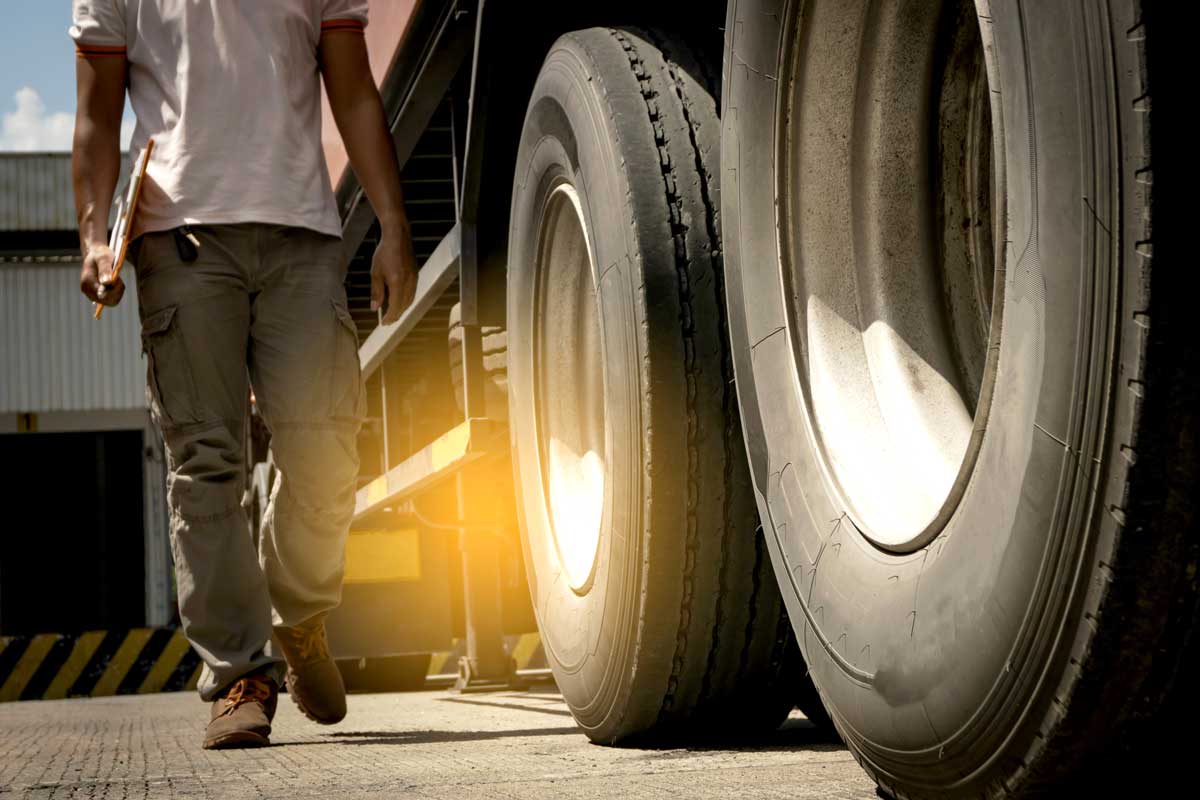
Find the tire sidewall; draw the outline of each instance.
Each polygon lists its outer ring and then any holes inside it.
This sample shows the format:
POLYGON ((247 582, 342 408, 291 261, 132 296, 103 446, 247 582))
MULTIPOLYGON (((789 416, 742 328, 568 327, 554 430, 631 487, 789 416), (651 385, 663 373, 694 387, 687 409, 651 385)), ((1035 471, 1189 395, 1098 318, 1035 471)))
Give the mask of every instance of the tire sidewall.
POLYGON ((1103 240, 1078 200, 1082 187, 1108 185, 1103 158, 1088 162, 1078 150, 1096 111, 1074 102, 1074 84, 1066 79, 1044 92, 1033 67, 1060 62, 1070 68, 1070 45, 1049 41, 1071 28, 1064 7, 1030 9, 1031 20, 1006 8, 991 15, 999 106, 993 105, 1002 144, 1007 209, 1004 324, 995 397, 974 475, 946 529, 924 548, 908 555, 884 554, 857 532, 817 460, 791 346, 792 322, 780 283, 775 162, 781 145, 768 132, 778 130, 778 61, 790 13, 786 3, 739 0, 730 4, 723 112, 723 203, 730 324, 744 426, 757 497, 774 566, 806 660, 836 724, 874 772, 933 784, 977 772, 1003 744, 1003 739, 1034 704, 1047 704, 1057 685, 1048 676, 1067 659, 1072 643, 1061 623, 1077 613, 1086 585, 1079 568, 1097 544, 1088 495, 1091 461, 1102 454, 1103 386, 1103 323, 1094 319, 1091 333, 1080 335, 1090 310, 1082 286, 1101 293, 1107 287, 1102 252, 1088 252, 1089 240, 1103 240), (1079 367, 1089 349, 1099 367, 1079 367))
POLYGON ((560 688, 580 725, 596 738, 622 721, 609 718, 628 688, 631 652, 640 594, 639 548, 641 432, 640 391, 635 320, 641 317, 629 253, 637 251, 625 219, 627 190, 620 165, 612 150, 613 133, 605 128, 605 117, 593 93, 579 90, 590 78, 579 53, 560 42, 548 57, 532 95, 518 152, 509 241, 508 306, 509 342, 509 414, 516 488, 531 595, 546 654, 560 688), (550 192, 559 181, 572 184, 578 195, 596 272, 603 266, 598 288, 600 335, 603 349, 606 422, 605 492, 597 556, 591 578, 577 590, 571 588, 559 558, 543 487, 540 453, 535 355, 538 347, 538 231, 550 192))

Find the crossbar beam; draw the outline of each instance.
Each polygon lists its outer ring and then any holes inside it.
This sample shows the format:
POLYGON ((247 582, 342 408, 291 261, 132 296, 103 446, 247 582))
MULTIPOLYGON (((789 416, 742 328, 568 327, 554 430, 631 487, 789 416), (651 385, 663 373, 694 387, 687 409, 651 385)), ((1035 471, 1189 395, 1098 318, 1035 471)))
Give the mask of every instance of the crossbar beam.
POLYGON ((413 455, 357 491, 354 517, 355 521, 382 508, 409 498, 428 488, 438 481, 456 474, 466 465, 494 453, 503 451, 507 438, 507 428, 503 423, 483 418, 475 418, 466 421, 453 428, 413 455))

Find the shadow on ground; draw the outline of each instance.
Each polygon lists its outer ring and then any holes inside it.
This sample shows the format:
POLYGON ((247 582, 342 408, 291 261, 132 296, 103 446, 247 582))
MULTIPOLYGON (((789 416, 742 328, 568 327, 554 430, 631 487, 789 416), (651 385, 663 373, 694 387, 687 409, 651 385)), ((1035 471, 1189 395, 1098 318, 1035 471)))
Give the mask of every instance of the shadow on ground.
POLYGON ((538 728, 492 731, 446 731, 424 730, 402 731, 352 731, 321 734, 322 740, 281 743, 276 746, 291 746, 307 744, 386 745, 410 745, 465 742, 527 737, 535 737, 579 734, 578 728, 573 726, 556 728, 538 728))
MULTIPOLYGON (((509 703, 495 702, 458 697, 445 697, 437 699, 442 702, 456 703, 507 709, 512 709, 559 716, 570 718, 572 714, 568 710, 560 708, 545 708, 522 703, 509 703)), ((543 702, 553 702, 557 703, 560 698, 551 701, 543 699, 543 702)))
POLYGON ((631 742, 630 749, 646 751, 645 757, 652 759, 665 759, 682 757, 689 754, 701 752, 737 752, 741 751, 776 752, 799 750, 814 752, 833 752, 846 750, 845 745, 834 731, 815 725, 807 719, 789 719, 778 729, 751 735, 742 734, 676 739, 661 742, 631 742))
MULTIPOLYGON (((845 746, 834 732, 802 718, 794 718, 786 721, 779 729, 755 735, 733 735, 716 738, 675 738, 660 742, 631 742, 624 748, 650 760, 678 758, 702 752, 775 751, 805 750, 815 752, 832 752, 845 750, 845 746)), ((578 727, 571 725, 566 727, 516 729, 493 731, 449 731, 427 730, 399 731, 349 731, 324 733, 319 740, 283 743, 278 746, 292 746, 306 744, 389 745, 412 745, 479 741, 511 738, 583 735, 578 727)), ((532 697, 523 693, 505 696, 526 702, 496 702, 464 697, 437 697, 440 702, 482 706, 560 716, 570 718, 570 712, 560 707, 548 708, 536 704, 561 703, 561 695, 532 697)))

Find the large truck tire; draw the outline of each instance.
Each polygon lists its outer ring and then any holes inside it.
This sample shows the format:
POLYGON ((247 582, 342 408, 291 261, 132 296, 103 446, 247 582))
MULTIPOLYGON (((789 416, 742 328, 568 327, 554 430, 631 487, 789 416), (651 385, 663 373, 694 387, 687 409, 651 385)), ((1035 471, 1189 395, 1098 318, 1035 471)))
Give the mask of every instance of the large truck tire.
POLYGON ((795 695, 780 678, 803 667, 788 661, 790 631, 757 524, 737 414, 724 322, 717 183, 720 128, 708 72, 678 43, 631 30, 590 29, 564 35, 550 50, 532 92, 518 151, 510 227, 507 295, 509 420, 527 574, 543 644, 558 685, 577 722, 593 741, 608 743, 710 733, 741 736, 776 728, 792 707, 795 695))
POLYGON ((1115 790, 1123 772, 1137 781, 1154 772, 1143 762, 1190 742, 1168 719, 1189 720, 1196 710, 1198 576, 1198 374, 1194 275, 1182 248, 1183 164, 1180 80, 1167 37, 1190 27, 1147 16, 1137 2, 893 2, 733 0, 728 11, 723 108, 722 187, 729 325, 750 465, 772 561, 813 680, 845 742, 886 793, 899 798, 1073 796, 1089 782, 1115 790))

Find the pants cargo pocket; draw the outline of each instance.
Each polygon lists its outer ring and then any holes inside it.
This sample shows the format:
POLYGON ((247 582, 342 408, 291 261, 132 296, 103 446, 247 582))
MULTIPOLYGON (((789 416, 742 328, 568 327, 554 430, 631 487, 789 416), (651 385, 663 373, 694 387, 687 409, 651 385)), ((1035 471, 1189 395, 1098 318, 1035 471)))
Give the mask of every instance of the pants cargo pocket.
POLYGON ((143 351, 147 357, 147 381, 153 413, 163 427, 175 427, 198 422, 196 391, 187 350, 177 324, 177 306, 171 305, 147 316, 142 322, 142 337, 143 351))
POLYGON ((362 389, 361 371, 358 350, 358 338, 357 329, 347 308, 335 299, 332 306, 338 324, 330 373, 332 378, 330 389, 331 394, 330 413, 332 418, 347 420, 361 420, 365 412, 365 396, 362 389))

